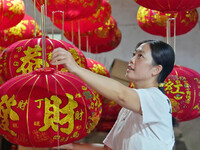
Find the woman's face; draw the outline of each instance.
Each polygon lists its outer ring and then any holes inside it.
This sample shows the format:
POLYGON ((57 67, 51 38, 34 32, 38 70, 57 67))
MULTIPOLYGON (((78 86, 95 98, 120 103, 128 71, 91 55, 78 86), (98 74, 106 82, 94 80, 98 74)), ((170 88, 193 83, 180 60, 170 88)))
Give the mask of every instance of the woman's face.
POLYGON ((153 59, 151 54, 151 50, 150 47, 148 43, 144 43, 140 45, 133 54, 133 56, 129 62, 126 73, 126 78, 130 81, 144 81, 148 80, 152 78, 153 68, 154 68, 153 63, 152 65, 153 59))

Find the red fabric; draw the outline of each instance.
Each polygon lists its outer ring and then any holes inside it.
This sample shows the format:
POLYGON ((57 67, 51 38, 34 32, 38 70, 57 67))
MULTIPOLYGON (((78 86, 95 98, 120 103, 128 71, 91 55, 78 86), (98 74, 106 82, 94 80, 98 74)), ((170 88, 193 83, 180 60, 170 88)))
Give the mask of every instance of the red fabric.
POLYGON ((198 0, 133 0, 140 5, 150 9, 156 10, 164 12, 178 11, 182 11, 191 10, 196 8, 200 6, 200 1, 198 0))
MULTIPOLYGON (((3 73, 2 77, 4 81, 6 81, 18 75, 31 72, 43 66, 42 59, 42 38, 32 38, 34 39, 22 40, 17 42, 6 48, 2 53, 2 57, 0 57, 0 64, 3 64, 2 69, 3 69, 3 73)), ((45 57, 47 62, 46 65, 48 67, 53 67, 59 70, 65 71, 69 71, 66 69, 61 65, 58 66, 58 68, 55 66, 51 65, 50 60, 51 62, 51 55, 52 51, 56 48, 61 47, 72 53, 72 55, 77 63, 82 67, 87 68, 87 64, 86 59, 83 53, 76 47, 71 44, 67 43, 68 42, 52 39, 46 38, 46 55, 45 57)))
MULTIPOLYGON (((173 13, 163 13, 159 11, 148 9, 141 6, 140 6, 138 11, 137 14, 137 22, 141 29, 148 33, 155 35, 166 37, 167 24, 167 20, 170 18, 175 18, 176 20, 176 35, 180 35, 185 34, 193 29, 196 25, 198 21, 198 13, 196 9, 188 11, 177 12, 173 13)), ((170 29, 171 35, 169 36, 174 36, 174 22, 172 19, 170 29)))
POLYGON ((101 102, 96 93, 82 81, 74 75, 66 72, 56 71, 52 68, 46 68, 45 70, 41 69, 26 74, 20 75, 9 80, 0 87, 0 105, 1 109, 0 124, 0 133, 9 141, 15 144, 30 147, 52 147, 69 143, 79 140, 89 134, 95 127, 99 121, 102 109, 101 106, 101 102))
MULTIPOLYGON (((90 31, 94 31, 93 30, 104 25, 110 17, 111 15, 111 5, 105 0, 104 0, 101 6, 96 12, 92 14, 88 17, 83 18, 79 19, 76 19, 72 21, 65 21, 64 24, 64 31, 72 32, 72 26, 73 28, 73 32, 78 32, 80 28, 80 32, 83 33, 90 31)), ((54 24, 54 25, 60 29, 62 29, 62 20, 60 19, 55 19, 54 24)))
POLYGON ((182 66, 175 65, 173 70, 167 78, 166 78, 164 87, 165 89, 166 94, 170 99, 172 106, 173 117, 175 117, 179 122, 184 121, 186 121, 194 119, 200 116, 200 101, 199 103, 200 95, 200 74, 197 72, 189 68, 182 66))
MULTIPOLYGON (((21 40, 26 39, 32 38, 35 37, 35 20, 30 16, 26 14, 23 19, 22 19, 20 23, 19 23, 15 26, 8 29, 2 30, 0 30, 0 46, 5 48, 14 43, 21 40)), ((40 36, 41 38, 41 31, 37 22, 36 23, 36 36, 40 36)))
POLYGON ((23 18, 25 14, 25 6, 23 0, 17 0, 19 1, 13 0, 0 0, 0 30, 4 30, 14 26, 18 24, 23 18))
MULTIPOLYGON (((78 19, 82 18, 87 17, 96 12, 99 7, 101 6, 102 2, 102 0, 83 0, 79 1, 65 0, 48 0, 47 3, 47 17, 48 15, 51 19, 52 17, 52 12, 54 11, 56 12, 54 17, 58 18, 56 19, 60 19, 63 17, 62 14, 63 13, 58 13, 58 11, 63 11, 64 13, 64 20, 69 21, 74 19, 78 19)), ((36 8, 40 11, 41 11, 41 7, 44 3, 45 5, 45 0, 36 0, 36 8)), ((33 2, 35 1, 33 0, 32 0, 33 2)))

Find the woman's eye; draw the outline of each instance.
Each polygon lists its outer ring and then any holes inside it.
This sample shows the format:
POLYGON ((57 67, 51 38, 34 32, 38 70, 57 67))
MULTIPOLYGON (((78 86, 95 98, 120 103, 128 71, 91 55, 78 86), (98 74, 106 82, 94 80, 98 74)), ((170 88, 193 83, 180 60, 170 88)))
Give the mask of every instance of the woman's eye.
POLYGON ((143 55, 142 54, 138 54, 138 57, 143 57, 143 55))
POLYGON ((137 54, 133 53, 133 57, 134 56, 137 54))

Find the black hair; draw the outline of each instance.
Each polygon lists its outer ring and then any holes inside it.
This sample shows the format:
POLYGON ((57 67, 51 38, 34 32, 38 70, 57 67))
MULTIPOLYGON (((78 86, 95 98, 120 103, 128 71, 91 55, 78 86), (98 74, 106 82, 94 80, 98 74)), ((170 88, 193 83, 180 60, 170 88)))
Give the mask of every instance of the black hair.
MULTIPOLYGON (((168 44, 164 42, 156 40, 144 40, 146 41, 141 42, 136 45, 136 50, 141 44, 145 43, 148 43, 151 49, 151 53, 153 60, 153 65, 160 65, 162 66, 162 70, 159 75, 157 79, 158 83, 158 84, 163 83, 164 83, 164 81, 171 72, 173 69, 175 61, 175 54, 173 48, 168 44)), ((159 88, 164 94, 164 89, 163 87, 159 87, 159 88)))

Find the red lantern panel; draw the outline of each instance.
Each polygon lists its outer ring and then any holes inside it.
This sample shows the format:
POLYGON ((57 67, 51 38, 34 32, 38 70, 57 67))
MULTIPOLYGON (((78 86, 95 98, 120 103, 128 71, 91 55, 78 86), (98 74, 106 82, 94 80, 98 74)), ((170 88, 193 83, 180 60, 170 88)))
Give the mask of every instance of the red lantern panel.
POLYGON ((198 0, 133 0, 140 5, 153 10, 156 10, 164 12, 172 12, 185 11, 194 9, 199 7, 200 5, 200 1, 198 0))
POLYGON ((37 22, 36 23, 36 29, 35 26, 35 21, 31 16, 27 15, 25 15, 22 21, 15 26, 11 28, 5 30, 1 30, 0 33, 0 46, 5 47, 7 47, 15 42, 25 39, 33 38, 33 37, 37 36, 41 36, 41 31, 37 22), (36 30, 36 36, 35 33, 35 28, 36 30))
POLYGON ((0 121, 0 132, 9 142, 28 147, 53 147, 73 142, 83 138, 93 130, 99 121, 101 113, 101 103, 96 93, 91 89, 82 81, 74 75, 66 72, 55 71, 51 68, 46 70, 41 69, 15 77, 11 79, 0 87, 0 106, 1 110, 0 121))
MULTIPOLYGON (((89 31, 93 31, 95 29, 104 25, 110 17, 111 15, 111 5, 105 0, 104 0, 101 7, 95 13, 88 17, 83 18, 70 21, 65 21, 64 24, 64 31, 66 31, 71 32, 73 29, 73 32, 79 32, 79 29, 81 33, 84 33, 89 31)), ((54 23, 57 28, 62 29, 62 20, 60 19, 55 19, 54 23)))
MULTIPOLYGON (((83 0, 79 1, 65 0, 48 0, 47 3, 47 17, 48 15, 51 19, 53 10, 55 13, 55 17, 58 19, 62 19, 62 13, 58 13, 58 11, 60 11, 64 12, 64 20, 69 21, 74 19, 78 19, 82 18, 87 17, 96 12, 99 7, 101 6, 102 2, 102 0, 83 0)), ((36 7, 40 12, 41 10, 41 5, 45 4, 45 0, 36 0, 36 7)), ((35 0, 31 0, 33 1, 35 0)))
POLYGON ((164 87, 165 89, 166 94, 169 98, 171 102, 172 106, 172 115, 179 121, 187 121, 196 118, 200 116, 200 100, 199 102, 200 96, 200 74, 193 70, 186 67, 181 66, 177 66, 175 65, 173 70, 167 78, 166 78, 164 87))
MULTIPOLYGON (((137 19, 138 25, 146 32, 155 35, 157 35, 166 37, 166 32, 167 20, 171 18, 175 18, 176 20, 176 35, 181 35, 186 33, 192 30, 196 25, 198 21, 198 13, 196 9, 188 11, 177 12, 169 13, 164 13, 146 8, 142 7, 139 7, 139 9, 137 13, 137 19)), ((171 35, 169 36, 174 36, 174 21, 171 21, 170 31, 171 35)))
POLYGON ((4 30, 14 26, 18 24, 23 18, 25 14, 25 6, 23 0, 0 0, 0 30, 4 30))
POLYGON ((87 58, 86 59, 87 63, 89 70, 90 70, 95 73, 98 74, 108 77, 110 77, 110 74, 107 68, 101 63, 93 59, 87 58))
MULTIPOLYGON (((83 53, 76 47, 64 41, 61 41, 53 39, 46 38, 46 62, 45 64, 45 59, 43 62, 42 55, 42 38, 32 38, 34 39, 23 40, 15 43, 5 49, 2 54, 2 57, 0 57, 0 64, 3 64, 3 73, 2 78, 6 81, 11 78, 18 75, 31 72, 41 67, 46 64, 46 66, 49 67, 53 67, 55 68, 55 66, 51 65, 50 60, 51 62, 51 54, 54 48, 62 47, 71 53, 75 60, 81 67, 86 68, 87 68, 87 64, 86 59, 83 53)), ((60 65, 56 67, 58 70, 67 71, 69 71, 62 66, 63 65, 60 65)))

